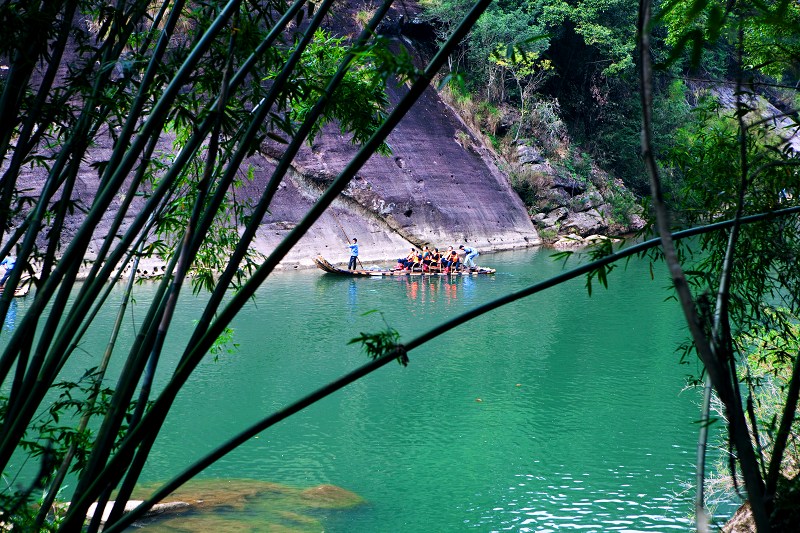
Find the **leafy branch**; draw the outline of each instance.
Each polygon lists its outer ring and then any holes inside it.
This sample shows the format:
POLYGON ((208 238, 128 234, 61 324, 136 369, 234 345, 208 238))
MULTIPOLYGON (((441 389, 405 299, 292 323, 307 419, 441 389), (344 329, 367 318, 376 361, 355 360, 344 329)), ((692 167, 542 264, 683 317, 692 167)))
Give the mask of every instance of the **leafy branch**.
POLYGON ((399 343, 400 335, 398 331, 389 325, 383 313, 376 310, 371 310, 361 316, 365 316, 377 312, 378 312, 383 320, 385 325, 385 329, 376 333, 367 333, 361 332, 359 336, 352 339, 346 344, 353 344, 360 343, 363 349, 370 358, 374 360, 381 358, 391 353, 396 354, 398 363, 406 367, 409 361, 405 348, 399 343))

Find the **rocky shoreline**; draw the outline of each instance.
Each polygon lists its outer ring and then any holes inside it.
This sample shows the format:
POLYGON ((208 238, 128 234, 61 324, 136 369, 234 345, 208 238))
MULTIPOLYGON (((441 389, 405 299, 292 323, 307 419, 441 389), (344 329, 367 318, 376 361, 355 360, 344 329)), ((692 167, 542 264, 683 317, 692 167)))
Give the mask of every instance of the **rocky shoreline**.
POLYGON ((584 176, 566 173, 555 168, 543 157, 538 149, 530 141, 520 141, 517 147, 517 165, 532 178, 537 187, 536 200, 530 217, 544 241, 559 247, 577 246, 589 244, 600 235, 610 237, 634 233, 645 227, 644 219, 633 195, 620 180, 611 178, 594 164, 587 164, 584 176))

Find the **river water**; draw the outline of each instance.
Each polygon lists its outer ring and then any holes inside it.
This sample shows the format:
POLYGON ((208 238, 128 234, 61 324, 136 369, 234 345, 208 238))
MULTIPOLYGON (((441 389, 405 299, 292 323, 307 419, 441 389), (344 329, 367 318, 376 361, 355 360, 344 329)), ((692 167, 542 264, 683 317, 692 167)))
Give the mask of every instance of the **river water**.
MULTIPOLYGON (((280 513, 226 508, 217 512, 229 520, 215 530, 273 531, 388 532, 502 531, 684 531, 692 528, 694 470, 699 391, 683 389, 687 375, 699 373, 696 364, 680 365, 676 347, 687 336, 677 304, 670 299, 665 276, 652 281, 648 263, 633 261, 611 273, 609 291, 596 285, 589 298, 584 277, 498 310, 411 352, 407 368, 393 363, 268 430, 202 474, 209 480, 259 480, 299 488, 333 484, 361 496, 365 503, 346 509, 284 509, 280 513)), ((480 256, 480 265, 498 268, 495 276, 430 280, 394 278, 343 279, 316 271, 276 273, 232 325, 238 349, 203 362, 173 409, 144 473, 145 481, 158 484, 245 427, 367 361, 359 346, 346 344, 362 332, 375 332, 389 323, 406 341, 459 313, 563 271, 545 249, 480 256)), ((172 330, 175 337, 184 338, 196 318, 202 297, 185 297, 172 330)), ((90 365, 105 344, 112 309, 86 342, 78 366, 90 365)), ((152 286, 140 285, 120 342, 130 341, 152 286)), ((163 366, 171 366, 180 352, 177 340, 168 339, 163 366)), ((728 517, 736 508, 730 502, 717 509, 718 520, 728 517)), ((164 531, 204 530, 184 524, 164 531)))

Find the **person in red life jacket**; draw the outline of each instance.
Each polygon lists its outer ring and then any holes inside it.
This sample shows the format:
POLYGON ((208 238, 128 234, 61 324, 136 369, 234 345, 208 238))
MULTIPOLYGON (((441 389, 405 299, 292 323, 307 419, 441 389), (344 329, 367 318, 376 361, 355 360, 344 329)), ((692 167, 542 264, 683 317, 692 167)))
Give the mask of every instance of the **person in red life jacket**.
POLYGON ((402 268, 402 269, 406 269, 411 268, 414 262, 414 259, 416 255, 416 250, 412 247, 408 255, 404 258, 398 259, 398 266, 402 268))
POLYGON ((422 268, 423 272, 429 272, 430 270, 432 258, 432 254, 428 246, 424 246, 423 251, 421 257, 422 264, 422 268))
POLYGON ((438 248, 434 248, 434 250, 431 256, 431 269, 440 271, 443 269, 442 260, 442 254, 440 253, 438 248))
POLYGON ((460 268, 461 264, 459 256, 456 250, 449 246, 447 256, 448 264, 448 268, 446 269, 447 273, 456 271, 460 268))

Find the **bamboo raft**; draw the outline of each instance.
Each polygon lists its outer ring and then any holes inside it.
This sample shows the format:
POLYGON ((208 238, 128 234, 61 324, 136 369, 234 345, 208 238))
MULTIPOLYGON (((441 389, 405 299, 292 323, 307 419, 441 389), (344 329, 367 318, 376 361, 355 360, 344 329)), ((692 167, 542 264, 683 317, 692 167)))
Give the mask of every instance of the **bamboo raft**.
MULTIPOLYGON (((27 295, 30 289, 30 285, 26 285, 24 286, 18 287, 15 291, 13 296, 16 297, 23 297, 27 295)), ((2 295, 4 291, 4 290, 1 286, 0 289, 0 295, 2 295)))
MULTIPOLYGON (((13 295, 14 298, 22 297, 26 296, 29 292, 31 288, 32 283, 29 274, 23 274, 13 295)), ((4 294, 4 287, 0 287, 0 295, 4 294)))
POLYGON ((364 269, 350 270, 333 265, 322 256, 317 256, 312 259, 317 267, 327 273, 340 275, 360 277, 367 276, 377 277, 388 276, 469 276, 493 274, 497 271, 491 268, 479 267, 472 268, 466 267, 460 270, 447 273, 435 271, 429 271, 425 272, 418 270, 381 269, 369 270, 364 269))

